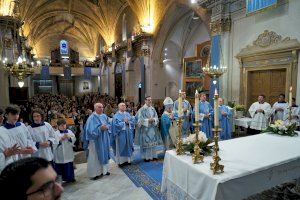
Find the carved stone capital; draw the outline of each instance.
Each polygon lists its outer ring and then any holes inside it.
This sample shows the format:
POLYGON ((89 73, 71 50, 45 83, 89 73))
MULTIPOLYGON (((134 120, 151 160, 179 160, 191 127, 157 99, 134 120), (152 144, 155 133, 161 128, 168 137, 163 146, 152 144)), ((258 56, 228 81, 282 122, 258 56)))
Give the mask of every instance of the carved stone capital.
POLYGON ((213 35, 223 33, 221 32, 226 32, 230 31, 231 27, 231 19, 229 18, 222 18, 220 19, 219 19, 210 23, 210 26, 211 32, 213 35))

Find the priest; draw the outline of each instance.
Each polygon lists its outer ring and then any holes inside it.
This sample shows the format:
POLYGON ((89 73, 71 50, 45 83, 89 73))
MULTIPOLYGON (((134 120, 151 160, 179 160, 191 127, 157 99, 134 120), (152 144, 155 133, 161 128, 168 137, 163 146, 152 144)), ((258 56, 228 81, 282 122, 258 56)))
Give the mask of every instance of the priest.
POLYGON ((213 109, 209 102, 206 101, 206 95, 205 93, 201 93, 200 96, 199 111, 200 115, 200 119, 201 127, 200 126, 201 131, 205 133, 208 139, 209 138, 213 138, 212 129, 213 109))
POLYGON ((250 107, 249 110, 252 120, 250 126, 250 127, 252 134, 257 134, 261 132, 262 130, 266 129, 269 124, 270 120, 270 117, 272 113, 272 109, 270 104, 266 102, 265 101, 265 95, 262 94, 258 96, 258 101, 253 103, 250 107))
POLYGON ((118 107, 119 111, 114 115, 112 125, 112 146, 114 151, 115 161, 120 167, 131 164, 134 149, 133 142, 133 134, 135 122, 135 119, 127 112, 126 111, 126 107, 125 103, 119 103, 118 107))
POLYGON ((219 125, 221 129, 220 136, 221 139, 224 140, 231 139, 232 128, 232 124, 231 123, 230 118, 232 115, 232 113, 229 107, 225 105, 224 106, 224 102, 222 98, 220 98, 218 99, 219 107, 219 125))
POLYGON ((36 109, 32 111, 32 118, 34 122, 29 126, 28 125, 28 129, 34 142, 37 149, 37 151, 34 155, 35 157, 39 157, 43 158, 47 160, 53 164, 53 145, 59 144, 58 143, 58 138, 57 138, 54 130, 50 124, 46 122, 44 122, 44 114, 42 110, 40 109, 36 109))
MULTIPOLYGON (((183 110, 182 108, 183 114, 183 118, 182 131, 183 137, 187 137, 189 132, 192 127, 192 123, 191 119, 192 109, 190 104, 188 100, 186 100, 186 93, 182 91, 181 90, 182 98, 182 104, 183 110)), ((174 104, 174 108, 173 109, 175 118, 178 118, 178 107, 179 102, 177 99, 174 104)))
POLYGON ((6 124, 5 122, 4 127, 8 132, 11 141, 14 146, 16 143, 19 149, 19 153, 15 156, 17 160, 24 158, 29 157, 34 153, 37 151, 31 136, 26 126, 22 123, 18 121, 19 119, 20 108, 18 106, 14 105, 9 105, 5 110, 5 115, 7 119, 6 124))
POLYGON ((160 135, 158 131, 158 122, 159 124, 158 116, 156 111, 152 106, 152 100, 151 96, 147 96, 145 99, 145 103, 143 107, 137 112, 139 113, 138 120, 138 126, 140 127, 139 140, 140 147, 142 158, 143 158, 145 162, 149 162, 150 160, 157 159, 158 157, 158 149, 161 144, 162 144, 162 140, 160 135))
POLYGON ((288 104, 289 103, 285 102, 285 96, 284 94, 280 94, 278 98, 278 101, 274 103, 272 107, 273 117, 274 120, 283 120, 284 114, 284 110, 286 110, 288 106, 288 104))
POLYGON ((285 109, 283 119, 286 123, 295 123, 298 128, 300 124, 300 109, 298 105, 296 105, 296 99, 294 98, 292 98, 291 116, 291 119, 289 119, 289 116, 290 108, 288 107, 285 109))
POLYGON ((87 173, 89 177, 93 180, 97 180, 103 175, 110 175, 109 170, 109 163, 110 157, 109 153, 110 145, 110 124, 107 115, 103 113, 105 107, 100 103, 96 103, 94 106, 94 111, 89 117, 86 123, 85 128, 86 140, 89 144, 88 147, 89 151, 89 155, 87 161, 87 173))
POLYGON ((172 125, 172 121, 174 120, 174 116, 172 111, 173 109, 173 101, 170 97, 166 97, 166 98, 163 103, 165 108, 165 110, 163 114, 162 114, 160 126, 160 130, 162 138, 162 139, 164 143, 165 150, 169 150, 172 145, 173 147, 172 143, 169 130, 172 125))

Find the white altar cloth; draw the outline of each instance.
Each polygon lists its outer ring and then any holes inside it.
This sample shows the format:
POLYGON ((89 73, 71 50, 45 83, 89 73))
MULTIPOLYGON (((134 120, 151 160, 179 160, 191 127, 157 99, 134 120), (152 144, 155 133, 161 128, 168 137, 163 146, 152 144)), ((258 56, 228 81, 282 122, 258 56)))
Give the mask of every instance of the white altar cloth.
POLYGON ((300 177, 300 136, 293 137, 273 135, 265 133, 252 136, 223 141, 219 142, 221 162, 225 167, 224 173, 213 175, 210 169, 211 156, 204 158, 204 163, 196 164, 192 164, 192 157, 185 155, 177 156, 174 150, 167 151, 165 156, 164 163, 162 186, 161 191, 167 193, 167 198, 172 200, 175 199, 181 200, 185 199, 192 200, 198 199, 205 200, 211 200, 215 199, 222 200, 229 200, 242 199, 270 188, 277 185, 300 177))
POLYGON ((243 127, 245 128, 249 128, 252 120, 252 118, 250 118, 244 117, 246 118, 242 118, 234 119, 234 125, 237 126, 243 127))

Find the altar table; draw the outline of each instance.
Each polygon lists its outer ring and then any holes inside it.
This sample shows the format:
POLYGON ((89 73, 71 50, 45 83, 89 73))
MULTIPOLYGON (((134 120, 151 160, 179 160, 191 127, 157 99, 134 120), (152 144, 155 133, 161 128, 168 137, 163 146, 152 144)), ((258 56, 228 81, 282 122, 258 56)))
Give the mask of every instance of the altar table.
POLYGON ((187 155, 181 155, 177 156, 174 150, 167 151, 165 155, 164 162, 162 186, 161 190, 166 193, 167 199, 174 200, 194 200, 198 199, 205 200, 228 200, 243 199, 254 194, 258 193, 280 184, 300 177, 300 136, 291 137, 287 136, 281 136, 266 133, 228 140, 219 142, 220 151, 219 152, 221 160, 220 164, 225 165, 224 173, 213 175, 210 169, 210 162, 212 162, 212 156, 205 157, 203 163, 197 164, 192 164, 192 157, 187 155))

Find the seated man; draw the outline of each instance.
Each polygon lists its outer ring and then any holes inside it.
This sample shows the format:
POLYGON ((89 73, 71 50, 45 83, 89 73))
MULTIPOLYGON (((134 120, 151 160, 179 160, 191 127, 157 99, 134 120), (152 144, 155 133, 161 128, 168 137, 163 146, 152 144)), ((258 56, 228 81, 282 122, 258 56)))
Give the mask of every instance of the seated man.
POLYGON ((53 200, 60 199, 63 189, 61 185, 56 182, 57 176, 50 163, 46 160, 42 158, 33 157, 31 158, 25 158, 10 164, 3 170, 0 176, 0 189, 1 199, 9 199, 28 200, 26 199, 35 200, 53 200))

